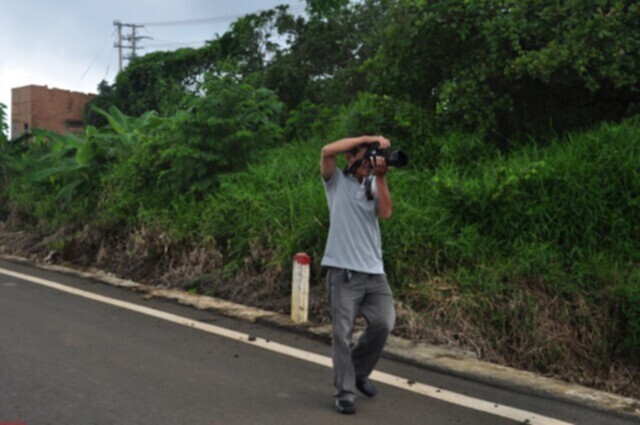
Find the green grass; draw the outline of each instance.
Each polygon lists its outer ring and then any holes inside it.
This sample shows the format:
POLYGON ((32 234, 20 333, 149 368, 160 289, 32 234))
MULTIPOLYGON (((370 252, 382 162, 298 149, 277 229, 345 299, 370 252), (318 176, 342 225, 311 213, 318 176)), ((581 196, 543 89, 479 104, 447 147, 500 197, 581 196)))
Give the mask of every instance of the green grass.
MULTIPOLYGON (((425 288, 437 278, 446 280, 464 303, 457 306, 458 312, 482 318, 481 332, 495 337, 495 344, 508 344, 498 336, 518 323, 518 333, 537 335, 535 342, 545 338, 534 325, 544 310, 541 300, 555 300, 556 314, 567 317, 584 302, 594 315, 619 324, 612 332, 605 324, 591 323, 591 334, 599 336, 603 353, 621 347, 631 353, 638 349, 637 297, 640 210, 636 207, 640 188, 636 165, 640 144, 638 124, 606 125, 594 131, 544 143, 545 147, 530 146, 507 156, 489 155, 479 162, 445 162, 431 170, 417 167, 393 171, 389 178, 395 206, 394 217, 382 225, 386 269, 398 297, 416 308, 444 301, 425 288), (518 312, 508 306, 518 305, 518 312)), ((201 213, 193 221, 197 234, 216 238, 232 267, 241 268, 245 258, 258 257, 262 268, 275 268, 287 274, 291 256, 299 251, 309 252, 314 259, 314 275, 317 279, 328 226, 327 209, 318 172, 318 153, 323 142, 293 143, 272 151, 241 173, 223 176, 219 190, 197 207, 201 213)), ((549 353, 562 349, 547 342, 549 353)), ((179 217, 172 222, 182 227, 185 221, 179 217)))

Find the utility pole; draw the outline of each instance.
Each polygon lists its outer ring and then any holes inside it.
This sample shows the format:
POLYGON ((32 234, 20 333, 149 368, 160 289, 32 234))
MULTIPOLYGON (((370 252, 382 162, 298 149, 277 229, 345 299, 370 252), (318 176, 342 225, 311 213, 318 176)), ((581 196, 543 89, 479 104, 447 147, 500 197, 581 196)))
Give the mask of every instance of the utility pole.
POLYGON ((117 47, 118 49, 119 67, 119 71, 122 71, 122 24, 121 22, 116 20, 112 23, 116 26, 117 26, 118 34, 118 43, 114 44, 114 47, 117 47))
POLYGON ((136 29, 144 27, 144 25, 126 23, 122 23, 116 20, 112 23, 117 27, 118 33, 118 42, 113 45, 118 48, 119 58, 119 71, 121 72, 123 68, 123 59, 122 48, 131 49, 132 53, 126 57, 130 59, 137 56, 136 50, 143 48, 138 46, 137 42, 142 39, 151 39, 151 37, 145 36, 140 36, 136 35, 136 29), (129 35, 122 36, 122 27, 128 27, 132 30, 129 35), (123 44, 123 40, 127 40, 131 43, 127 45, 123 44))

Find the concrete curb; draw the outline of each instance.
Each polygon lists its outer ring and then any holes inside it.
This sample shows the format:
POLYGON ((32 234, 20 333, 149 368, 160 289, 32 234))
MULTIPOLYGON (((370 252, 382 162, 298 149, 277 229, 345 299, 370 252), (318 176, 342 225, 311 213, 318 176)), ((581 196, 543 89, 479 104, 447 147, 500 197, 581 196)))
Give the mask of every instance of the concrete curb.
MULTIPOLYGON (((385 348, 385 355, 429 369, 443 372, 468 379, 524 393, 556 398, 571 403, 637 420, 640 419, 640 400, 617 395, 511 368, 478 360, 474 354, 461 350, 415 342, 397 337, 391 335, 385 348)), ((58 272, 97 281, 118 287, 129 289, 146 294, 145 298, 159 298, 173 301, 202 310, 211 310, 229 317, 251 322, 264 323, 293 330, 330 341, 331 337, 331 326, 310 323, 302 325, 293 323, 288 316, 207 296, 197 295, 174 289, 163 289, 118 278, 111 274, 97 269, 81 271, 67 267, 35 263, 25 258, 0 254, 0 259, 18 263, 24 263, 45 270, 58 272)))

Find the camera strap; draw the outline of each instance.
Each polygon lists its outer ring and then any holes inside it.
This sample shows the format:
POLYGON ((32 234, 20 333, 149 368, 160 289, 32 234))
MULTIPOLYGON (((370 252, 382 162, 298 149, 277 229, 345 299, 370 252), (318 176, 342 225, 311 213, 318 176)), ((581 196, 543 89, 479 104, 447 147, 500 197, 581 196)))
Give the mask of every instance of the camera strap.
POLYGON ((373 188, 372 184, 374 179, 373 175, 369 177, 365 178, 365 188, 366 196, 368 201, 374 200, 373 188))
MULTIPOLYGON (((366 177, 364 182, 366 195, 368 201, 374 200, 375 198, 372 185, 373 181, 373 176, 368 176, 370 177, 366 177)), ((351 174, 358 168, 362 165, 363 161, 368 160, 368 158, 364 157, 353 162, 351 166, 346 167, 343 171, 345 176, 351 174)))
POLYGON ((344 172, 345 175, 352 174, 356 169, 360 167, 362 163, 365 158, 360 158, 352 163, 352 165, 350 166, 345 167, 344 172))
MULTIPOLYGON (((365 177, 364 181, 366 197, 370 201, 375 199, 373 192, 373 189, 372 185, 373 181, 373 176, 368 176, 370 177, 365 177)), ((357 168, 361 166, 362 162, 367 158, 361 158, 354 162, 350 167, 346 167, 343 171, 344 175, 346 176, 353 173, 357 168)))

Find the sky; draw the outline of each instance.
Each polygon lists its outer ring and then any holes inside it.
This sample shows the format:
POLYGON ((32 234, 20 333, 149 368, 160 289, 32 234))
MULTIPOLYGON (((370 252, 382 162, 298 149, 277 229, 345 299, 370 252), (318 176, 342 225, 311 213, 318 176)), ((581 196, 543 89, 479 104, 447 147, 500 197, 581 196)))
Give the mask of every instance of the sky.
MULTIPOLYGON (((160 50, 173 50, 183 47, 199 47, 204 45, 205 40, 210 40, 226 32, 232 22, 242 15, 272 8, 277 5, 288 4, 292 13, 298 14, 303 12, 305 3, 301 0, 46 0, 0 0, 0 103, 7 105, 8 125, 11 120, 11 89, 33 84, 86 93, 96 93, 98 85, 103 79, 112 84, 118 71, 117 31, 113 21, 146 25, 136 30, 138 35, 152 38, 139 40, 138 55, 160 50)), ((122 35, 131 31, 125 27, 122 35)), ((131 52, 124 48, 123 53, 131 52)))

